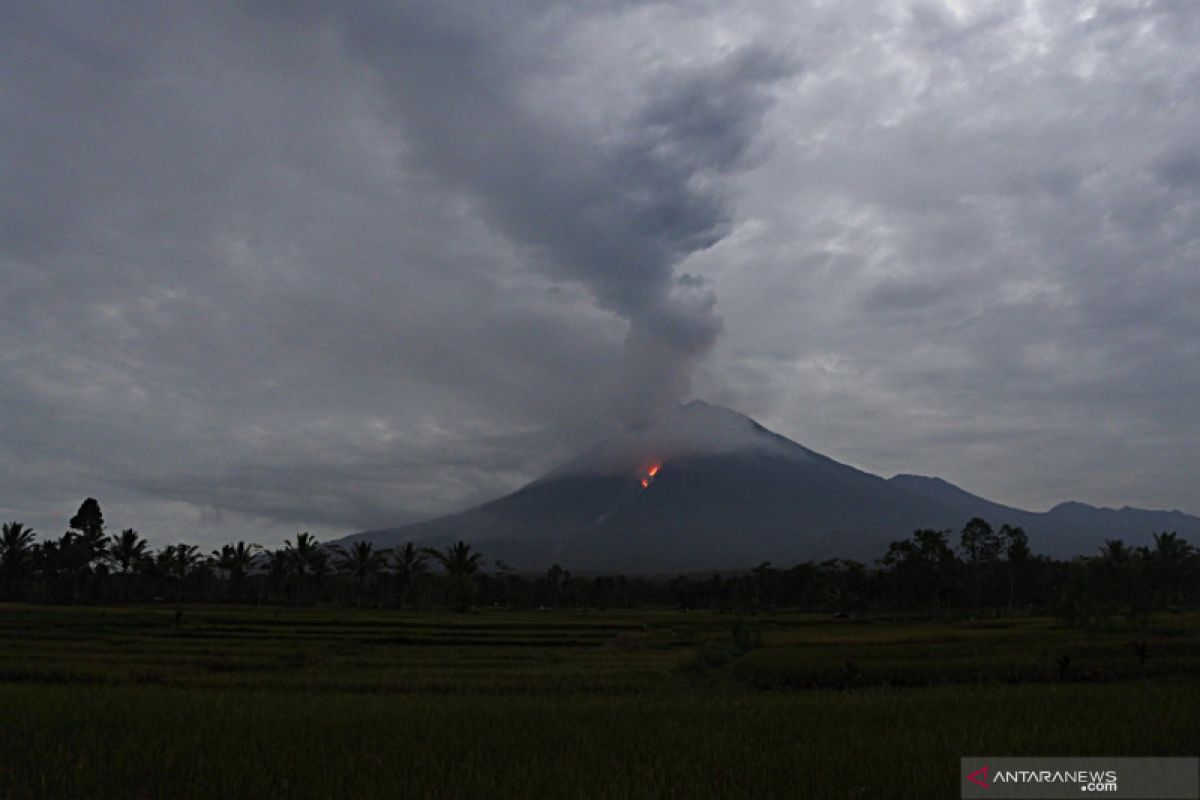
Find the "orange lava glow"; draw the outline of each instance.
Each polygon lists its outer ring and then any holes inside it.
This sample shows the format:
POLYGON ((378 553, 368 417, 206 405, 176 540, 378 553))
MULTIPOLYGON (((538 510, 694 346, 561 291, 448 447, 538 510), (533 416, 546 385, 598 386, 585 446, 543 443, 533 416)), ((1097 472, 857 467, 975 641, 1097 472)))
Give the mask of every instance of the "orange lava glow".
POLYGON ((647 468, 646 472, 646 476, 641 479, 641 486, 644 490, 648 487, 654 478, 658 473, 661 466, 661 463, 654 463, 647 468))

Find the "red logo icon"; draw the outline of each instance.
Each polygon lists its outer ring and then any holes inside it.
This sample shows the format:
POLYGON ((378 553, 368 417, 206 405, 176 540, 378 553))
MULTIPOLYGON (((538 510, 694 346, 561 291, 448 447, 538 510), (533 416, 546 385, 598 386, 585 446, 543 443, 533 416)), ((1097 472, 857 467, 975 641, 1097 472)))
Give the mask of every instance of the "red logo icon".
POLYGON ((967 775, 966 779, 975 784, 984 788, 990 788, 990 786, 987 782, 987 772, 989 767, 985 765, 980 769, 967 775))

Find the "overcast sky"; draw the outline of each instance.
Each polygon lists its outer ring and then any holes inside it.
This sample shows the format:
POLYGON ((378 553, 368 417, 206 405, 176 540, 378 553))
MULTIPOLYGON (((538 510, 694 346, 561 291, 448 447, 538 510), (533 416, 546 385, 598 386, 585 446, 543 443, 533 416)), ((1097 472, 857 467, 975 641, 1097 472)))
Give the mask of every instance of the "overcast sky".
POLYGON ((812 448, 876 474, 936 474, 986 497, 1039 511, 1065 499, 1200 512, 1200 2, 1185 0, 1122 2, 570 2, 16 2, 0 2, 0 515, 58 536, 85 495, 99 498, 111 530, 134 526, 156 544, 248 540, 273 545, 303 529, 325 538, 456 510, 514 489, 619 425, 691 396, 725 404, 812 448))

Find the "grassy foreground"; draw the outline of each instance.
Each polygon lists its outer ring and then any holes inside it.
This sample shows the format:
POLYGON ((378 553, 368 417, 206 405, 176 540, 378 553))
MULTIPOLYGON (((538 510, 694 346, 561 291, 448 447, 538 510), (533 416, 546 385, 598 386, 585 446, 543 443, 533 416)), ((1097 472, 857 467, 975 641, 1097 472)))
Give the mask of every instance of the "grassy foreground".
POLYGON ((1200 749, 1199 619, 1173 616, 1151 635, 1120 628, 1083 634, 1040 620, 965 622, 836 621, 813 616, 779 615, 752 620, 753 650, 729 615, 663 612, 484 612, 459 617, 360 611, 188 608, 177 626, 169 609, 63 609, 0 606, 0 796, 13 797, 956 797, 962 755, 1195 755, 1200 749), (1147 641, 1148 659, 1135 659, 1131 639, 1147 641))

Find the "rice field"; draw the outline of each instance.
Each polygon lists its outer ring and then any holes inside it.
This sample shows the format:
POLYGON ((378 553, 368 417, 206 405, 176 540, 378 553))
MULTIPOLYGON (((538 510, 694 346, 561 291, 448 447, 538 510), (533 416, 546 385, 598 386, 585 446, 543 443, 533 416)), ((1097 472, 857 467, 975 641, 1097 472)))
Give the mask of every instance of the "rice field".
POLYGON ((666 611, 479 611, 461 616, 361 610, 187 607, 177 621, 174 607, 66 608, 0 605, 0 795, 7 797, 922 797, 957 796, 960 755, 1196 755, 1200 749, 1200 616, 1158 618, 1148 632, 1122 626, 1084 632, 1045 619, 934 620, 836 619, 818 615, 778 614, 738 620, 726 614, 666 611))

